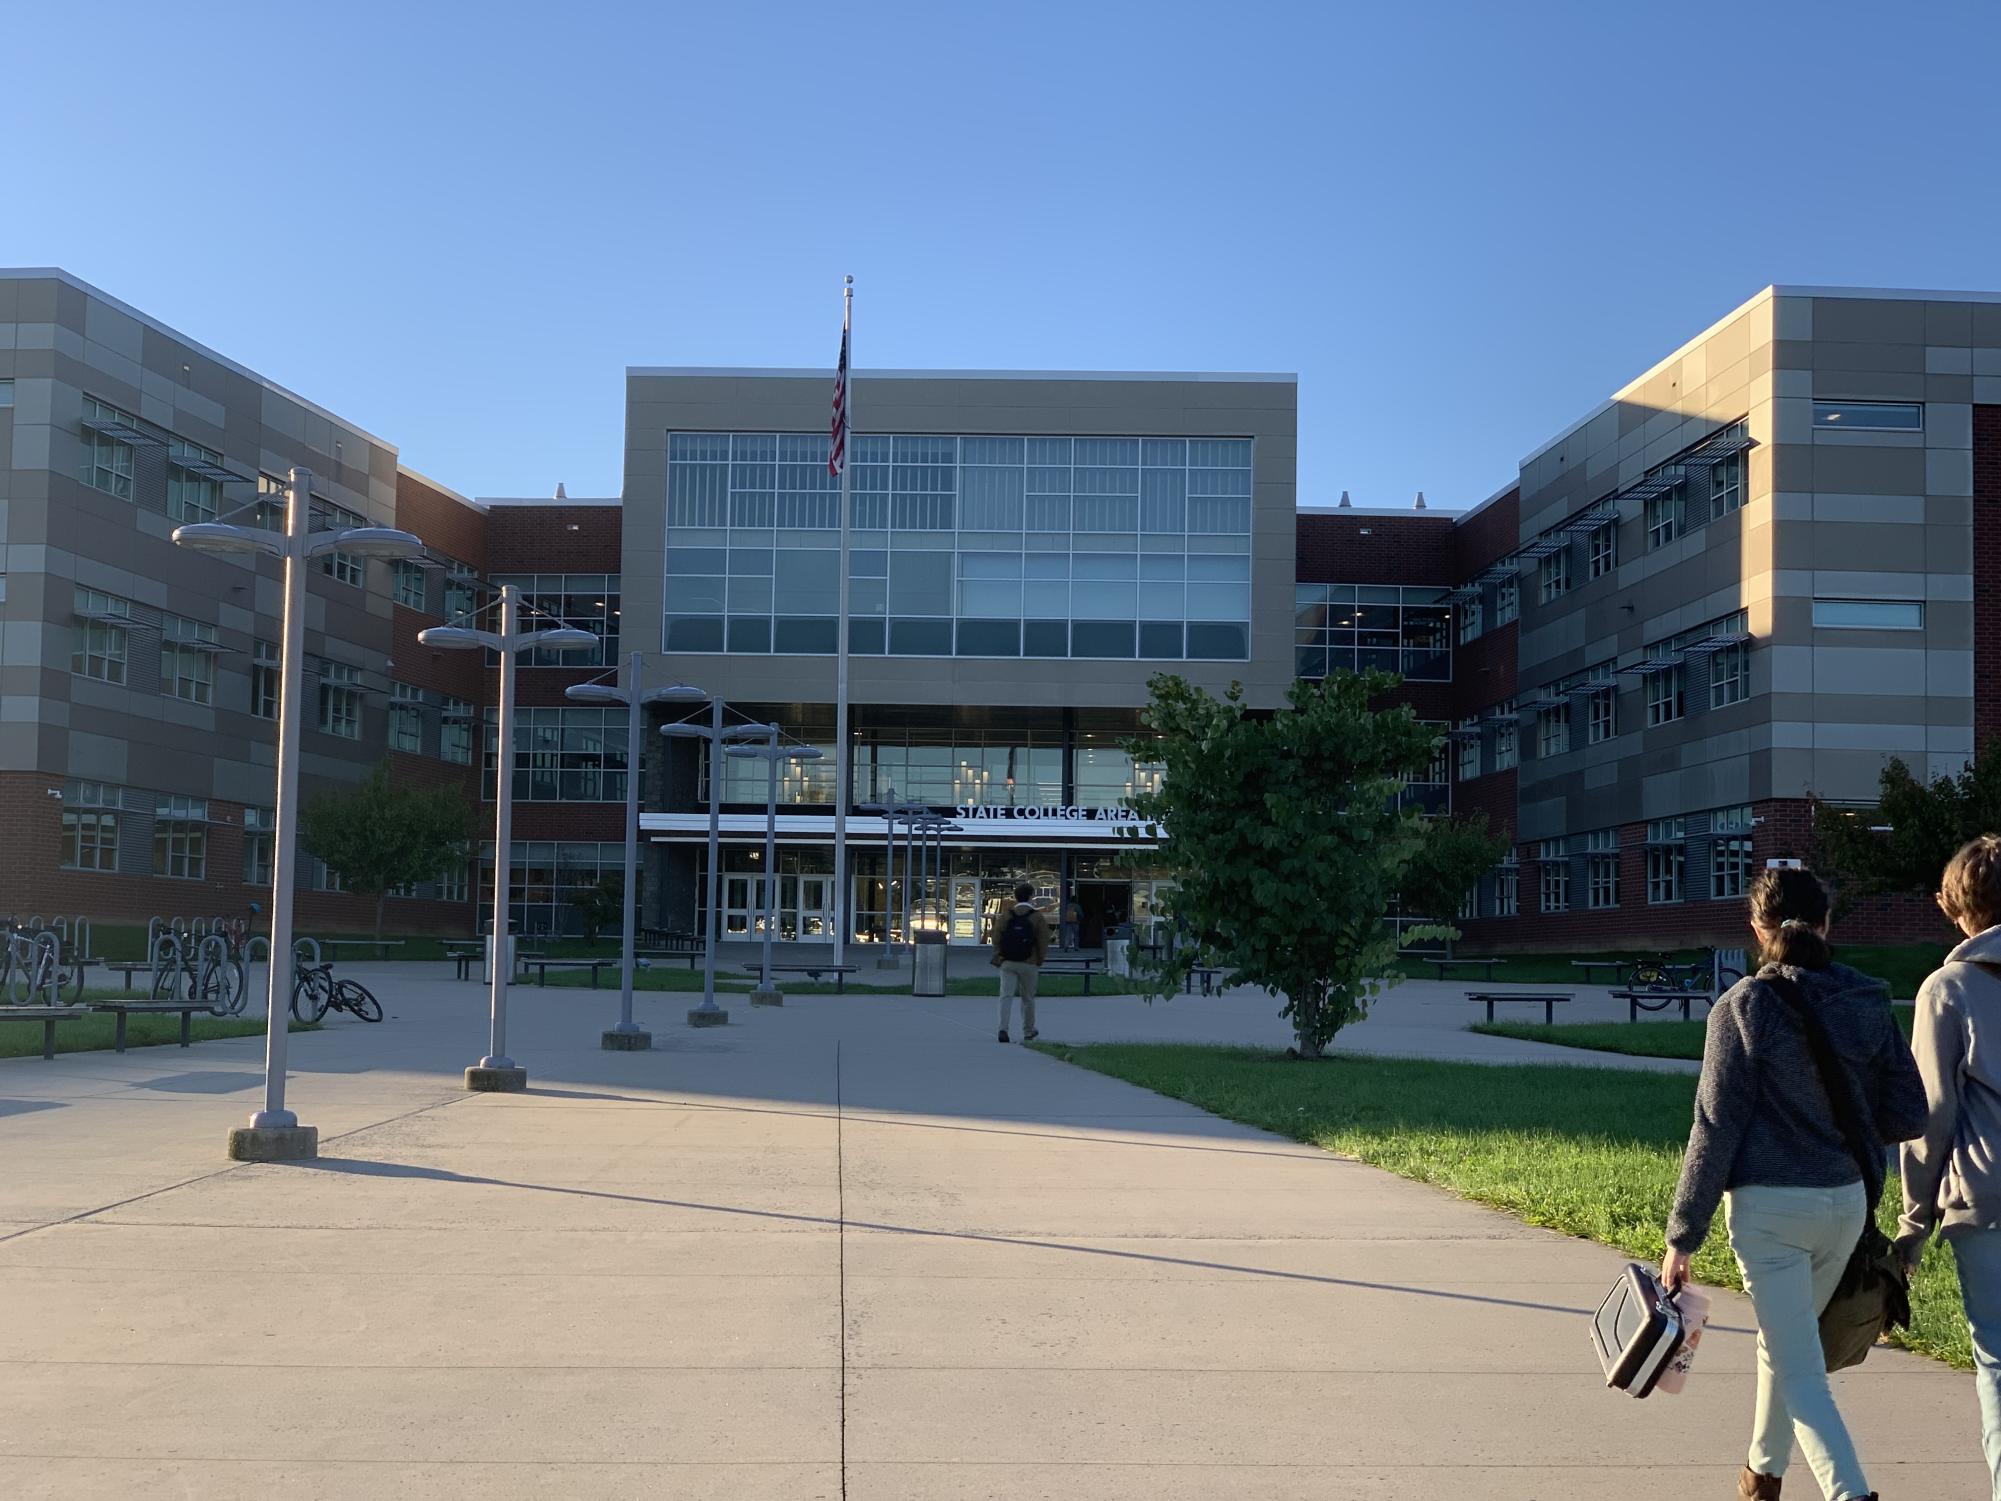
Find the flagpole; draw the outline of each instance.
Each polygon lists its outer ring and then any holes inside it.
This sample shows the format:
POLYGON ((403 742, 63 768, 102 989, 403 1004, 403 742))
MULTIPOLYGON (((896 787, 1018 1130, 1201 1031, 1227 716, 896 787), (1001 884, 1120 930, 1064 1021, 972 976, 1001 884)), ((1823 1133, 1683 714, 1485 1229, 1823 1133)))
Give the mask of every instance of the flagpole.
MULTIPOLYGON (((851 921, 852 884, 847 861, 847 830, 851 793, 849 714, 849 662, 851 471, 855 454, 845 450, 840 473, 837 652, 836 679, 836 785, 834 796, 835 923, 833 964, 843 966, 851 921)), ((851 342, 853 276, 844 276, 843 348, 847 363, 845 400, 843 410, 844 437, 852 434, 854 371, 851 342)))

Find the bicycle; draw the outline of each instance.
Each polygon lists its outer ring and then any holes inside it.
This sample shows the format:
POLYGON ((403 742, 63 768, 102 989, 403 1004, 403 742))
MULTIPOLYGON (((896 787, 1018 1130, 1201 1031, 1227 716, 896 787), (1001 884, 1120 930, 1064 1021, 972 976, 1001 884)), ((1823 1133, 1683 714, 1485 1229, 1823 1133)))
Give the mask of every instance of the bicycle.
POLYGON ((296 973, 291 1002, 291 1010, 294 1017, 304 1023, 319 1023, 330 1010, 343 1011, 366 1023, 380 1023, 384 1018, 383 1009, 374 994, 355 980, 335 978, 331 964, 300 965, 296 973))
POLYGON ((46 997, 48 1004, 61 1004, 65 991, 71 992, 71 1001, 81 1000, 85 970, 72 946, 66 947, 52 929, 17 926, 7 933, 4 948, 0 948, 0 991, 11 1004, 22 1004, 46 997))
POLYGON ((213 931, 198 940, 171 929, 160 934, 155 945, 153 993, 155 999, 198 999, 206 1002, 211 1013, 218 1016, 238 1015, 245 1009, 248 999, 248 977, 241 943, 221 931, 213 931))
POLYGON ((1702 966, 1677 964, 1664 953, 1636 960, 1627 985, 1632 989, 1671 990, 1697 992, 1707 989, 1707 979, 1701 972, 1702 966))

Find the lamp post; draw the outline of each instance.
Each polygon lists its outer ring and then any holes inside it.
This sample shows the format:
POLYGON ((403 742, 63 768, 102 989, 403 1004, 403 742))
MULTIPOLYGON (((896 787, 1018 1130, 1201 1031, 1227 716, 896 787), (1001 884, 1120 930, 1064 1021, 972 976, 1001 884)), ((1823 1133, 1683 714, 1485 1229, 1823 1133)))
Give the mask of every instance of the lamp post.
POLYGON ((709 816, 706 883, 707 915, 705 941, 704 992, 702 1002, 687 1013, 688 1025, 700 1027, 727 1024, 729 1014, 716 1004, 715 987, 719 924, 720 886, 720 825, 723 753, 729 741, 770 738, 778 733, 776 725, 748 724, 726 728, 723 721, 728 707, 723 697, 710 697, 710 722, 706 726, 689 721, 661 726, 663 736, 704 740, 709 745, 709 816))
POLYGON ((589 631, 565 626, 523 629, 520 619, 521 600, 515 585, 502 586, 499 598, 500 623, 498 632, 467 626, 438 626, 419 631, 418 642, 428 646, 465 650, 482 649, 498 653, 500 675, 496 732, 496 816, 489 1053, 465 1070, 465 1088, 477 1091, 518 1091, 526 1088, 526 1070, 515 1065, 506 1052, 506 1002, 513 961, 507 941, 512 923, 509 910, 515 672, 520 653, 540 647, 561 650, 589 648, 599 639, 589 631))
POLYGON ((777 873, 775 835, 777 803, 778 769, 781 760, 799 763, 821 760, 824 754, 814 747, 783 747, 779 743, 776 725, 766 745, 739 744, 727 747, 726 756, 747 759, 763 759, 767 762, 768 778, 764 864, 765 902, 760 987, 751 997, 752 1005, 783 1005, 783 997, 772 980, 773 944, 777 913, 777 873))
POLYGON ((393 558, 417 556, 424 546, 416 535, 392 528, 372 526, 310 532, 311 470, 297 466, 291 470, 284 531, 276 532, 220 520, 182 525, 171 534, 177 544, 216 555, 273 555, 284 559, 284 599, 281 639, 271 938, 267 1000, 267 1048, 264 1104, 245 1127, 231 1130, 227 1153, 236 1160, 283 1160, 309 1158, 317 1155, 317 1128, 302 1125, 285 1104, 289 1001, 293 974, 293 904, 295 883, 304 642, 306 564, 334 550, 362 557, 393 558))
POLYGON ((566 697, 575 702, 627 707, 628 711, 620 1022, 600 1035, 602 1048, 609 1050, 650 1050, 652 1035, 636 1025, 633 1015, 636 933, 635 897, 637 873, 640 767, 645 706, 656 703, 707 699, 701 690, 680 685, 650 690, 640 690, 642 653, 630 653, 627 684, 623 689, 612 683, 588 682, 566 688, 566 697))
POLYGON ((894 787, 890 785, 883 802, 861 805, 861 811, 882 814, 886 827, 883 934, 883 955, 878 960, 878 969, 893 970, 898 967, 896 933, 901 932, 903 943, 910 943, 910 891, 913 869, 914 820, 929 813, 929 806, 900 800, 894 787), (900 823, 905 830, 900 927, 895 921, 898 914, 898 904, 895 891, 897 864, 897 837, 900 823))

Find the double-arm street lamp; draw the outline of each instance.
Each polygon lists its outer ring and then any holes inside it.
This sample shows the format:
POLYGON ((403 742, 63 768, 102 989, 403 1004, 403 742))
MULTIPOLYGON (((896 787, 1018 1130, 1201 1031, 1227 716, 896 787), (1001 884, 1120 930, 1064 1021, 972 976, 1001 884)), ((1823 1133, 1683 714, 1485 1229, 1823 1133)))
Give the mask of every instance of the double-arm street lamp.
POLYGON ((751 997, 753 1005, 782 1005, 783 999, 772 978, 774 932, 778 910, 778 876, 775 841, 779 766, 781 762, 804 763, 823 759, 823 752, 813 747, 780 745, 778 727, 773 725, 769 740, 764 745, 740 744, 729 746, 725 754, 734 758, 766 760, 768 774, 764 868, 763 934, 760 987, 751 997))
POLYGON ((489 650, 498 654, 500 674, 497 717, 496 810, 489 1053, 464 1071, 466 1089, 481 1091, 525 1090, 526 1070, 515 1065, 506 1053, 506 1001, 512 966, 508 937, 510 930, 510 849, 514 748, 513 732, 516 664, 520 653, 535 649, 571 650, 596 646, 598 638, 589 631, 567 626, 523 628, 519 593, 513 584, 499 589, 499 631, 491 631, 468 626, 438 626, 419 631, 418 642, 433 647, 489 650))
POLYGON ((249 1126, 230 1132, 229 1157, 241 1160, 284 1160, 317 1156, 317 1128, 302 1125, 285 1104, 290 992, 293 981, 293 903, 295 884, 304 643, 306 565, 312 560, 336 551, 352 556, 392 559, 418 556, 424 544, 414 534, 392 528, 369 526, 314 532, 310 530, 311 471, 295 467, 291 472, 283 532, 220 520, 182 525, 171 534, 177 544, 213 554, 278 556, 285 560, 277 731, 277 780, 275 797, 265 1094, 263 1108, 251 1116, 249 1126))
POLYGON ((621 1011, 619 1025, 602 1033, 601 1046, 609 1050, 646 1050, 651 1048, 651 1034, 636 1025, 633 1014, 636 922, 636 881, 643 726, 646 706, 657 703, 706 701, 703 690, 679 685, 642 691, 639 687, 643 654, 634 651, 629 658, 626 686, 602 682, 586 682, 566 688, 566 697, 574 702, 624 707, 628 710, 621 982, 621 1011))
POLYGON ((719 937, 720 876, 720 824, 724 753, 731 742, 774 738, 779 732, 775 725, 755 723, 724 727, 727 705, 723 697, 709 697, 709 723, 683 722, 661 726, 664 737, 700 739, 708 744, 709 820, 707 845, 705 963, 704 992, 702 1002, 686 1014, 690 1026, 726 1025, 729 1014, 716 1004, 715 980, 719 937))

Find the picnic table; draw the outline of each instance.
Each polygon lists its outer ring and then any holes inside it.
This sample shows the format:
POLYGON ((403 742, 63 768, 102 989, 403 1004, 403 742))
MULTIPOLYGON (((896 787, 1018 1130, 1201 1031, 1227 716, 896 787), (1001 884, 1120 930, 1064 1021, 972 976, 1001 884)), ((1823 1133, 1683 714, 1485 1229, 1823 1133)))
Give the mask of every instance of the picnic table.
POLYGON ((1545 1005, 1545 1024, 1553 1024, 1553 1009, 1555 1004, 1570 1002, 1574 998, 1568 993, 1528 992, 1466 992, 1466 1000, 1477 1004, 1484 1003, 1487 1023, 1492 1023, 1495 1018, 1494 1009, 1497 1003, 1513 1002, 1545 1005))
POLYGON ((590 973, 591 989, 597 989, 599 971, 608 968, 618 970, 622 964, 622 959, 602 958, 552 958, 545 956, 526 956, 519 959, 519 967, 524 974, 530 970, 538 972, 538 985, 546 988, 547 971, 551 967, 588 969, 590 973))
POLYGON ((1082 974, 1084 982, 1083 989, 1085 994, 1091 994, 1091 978, 1104 964, 1102 957, 1077 957, 1073 958, 1048 958, 1041 967, 1043 973, 1082 974))
MULTIPOLYGON (((816 981, 824 974, 833 974, 837 993, 844 993, 845 977, 850 974, 859 972, 859 966, 812 963, 775 964, 771 965, 771 973, 803 973, 816 981)), ((764 968, 761 963, 751 962, 742 966, 747 972, 762 975, 764 968)))
POLYGON ((62 1021, 76 1019, 86 1014, 82 1007, 70 1006, 47 1007, 0 1005, 0 1021, 30 1021, 42 1023, 44 1033, 43 1058, 51 1061, 55 1055, 56 1026, 62 1021))
POLYGON ((1449 980, 1448 970, 1460 966, 1477 967, 1483 970, 1482 978, 1490 983, 1494 980, 1494 968, 1502 962, 1499 958, 1432 957, 1424 960, 1437 970, 1437 976, 1440 981, 1449 980))
POLYGON ((688 952, 701 953, 705 942, 696 935, 686 932, 649 927, 642 927, 635 930, 638 942, 650 948, 668 952, 682 953, 688 952))

